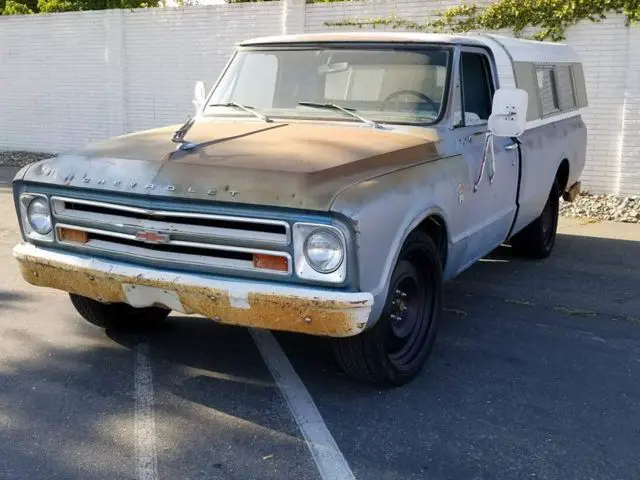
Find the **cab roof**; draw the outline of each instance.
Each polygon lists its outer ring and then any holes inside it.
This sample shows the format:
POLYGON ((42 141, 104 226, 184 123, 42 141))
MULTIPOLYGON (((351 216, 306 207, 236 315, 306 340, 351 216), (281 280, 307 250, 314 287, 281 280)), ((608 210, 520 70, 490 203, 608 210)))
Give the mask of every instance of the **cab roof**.
POLYGON ((473 43, 480 44, 471 35, 455 35, 435 34, 408 32, 332 32, 330 33, 317 33, 288 35, 264 37, 252 39, 245 41, 239 45, 244 46, 280 44, 303 43, 348 43, 352 42, 363 43, 453 43, 457 44, 462 43, 473 43))
POLYGON ((291 44, 370 43, 419 43, 430 44, 437 43, 459 45, 457 44, 484 46, 493 50, 504 49, 514 61, 542 63, 557 62, 580 63, 580 59, 576 52, 566 44, 517 39, 509 37, 486 34, 440 34, 409 32, 331 32, 323 33, 276 36, 251 39, 239 44, 244 47, 291 44))

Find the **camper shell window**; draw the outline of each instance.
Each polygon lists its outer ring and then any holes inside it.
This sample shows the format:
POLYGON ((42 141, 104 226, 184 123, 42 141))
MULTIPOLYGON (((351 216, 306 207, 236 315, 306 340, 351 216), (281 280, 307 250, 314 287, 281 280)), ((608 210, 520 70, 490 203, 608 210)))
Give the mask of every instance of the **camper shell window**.
POLYGON ((556 79, 555 72, 552 66, 546 66, 542 67, 538 66, 536 69, 537 82, 541 105, 541 112, 543 116, 546 116, 558 112, 560 109, 556 85, 556 79))
POLYGON ((557 89, 560 109, 564 111, 574 109, 577 107, 577 102, 574 87, 573 75, 571 66, 565 65, 567 66, 557 66, 555 70, 555 74, 557 85, 557 89))

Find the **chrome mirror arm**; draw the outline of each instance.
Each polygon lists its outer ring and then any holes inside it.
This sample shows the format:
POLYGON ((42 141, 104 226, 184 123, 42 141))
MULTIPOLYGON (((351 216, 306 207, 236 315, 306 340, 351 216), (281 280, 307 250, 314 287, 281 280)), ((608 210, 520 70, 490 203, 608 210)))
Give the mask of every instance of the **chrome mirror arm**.
POLYGON ((474 184, 473 191, 477 192, 478 189, 483 177, 486 165, 487 155, 489 152, 491 155, 491 172, 489 176, 491 184, 495 175, 495 154, 494 147, 493 134, 488 130, 485 135, 485 140, 482 159, 479 173, 477 178, 474 184))

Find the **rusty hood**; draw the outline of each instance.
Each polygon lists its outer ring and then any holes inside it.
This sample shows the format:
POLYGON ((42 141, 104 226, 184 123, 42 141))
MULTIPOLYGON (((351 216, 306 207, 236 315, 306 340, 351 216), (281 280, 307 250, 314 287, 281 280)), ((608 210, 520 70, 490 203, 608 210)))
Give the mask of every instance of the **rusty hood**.
POLYGON ((154 195, 317 210, 328 210, 336 196, 345 189, 368 179, 437 158, 435 145, 436 133, 428 129, 413 129, 411 133, 365 127, 353 124, 223 122, 204 119, 195 123, 184 139, 196 146, 180 150, 171 138, 178 125, 121 136, 92 145, 82 150, 40 161, 25 172, 23 180, 89 189, 141 195, 154 195))

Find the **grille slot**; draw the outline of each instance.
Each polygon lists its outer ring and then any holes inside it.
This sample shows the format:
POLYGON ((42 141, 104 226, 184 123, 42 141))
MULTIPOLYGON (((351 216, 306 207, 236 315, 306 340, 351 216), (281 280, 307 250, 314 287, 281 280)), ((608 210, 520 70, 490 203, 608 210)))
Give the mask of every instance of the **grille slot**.
MULTIPOLYGON (((158 252, 175 253, 208 256, 214 256, 218 258, 223 258, 253 262, 253 253, 242 251, 234 251, 215 249, 215 247, 210 249, 196 246, 187 246, 171 244, 162 245, 160 244, 145 244, 143 248, 158 252)), ((113 238, 106 235, 102 235, 95 233, 89 233, 88 236, 89 241, 96 240, 106 242, 112 242, 113 238)), ((134 240, 119 238, 117 243, 135 247, 140 247, 140 242, 134 240)))
POLYGON ((291 257, 284 249, 290 242, 290 229, 288 223, 282 221, 201 213, 143 209, 117 204, 53 196, 51 200, 53 214, 56 221, 56 238, 58 242, 82 250, 97 252, 111 256, 129 257, 134 261, 152 262, 175 267, 219 270, 223 272, 250 271, 276 275, 292 275, 291 257), (254 256, 258 254, 281 257, 286 261, 287 271, 270 270, 255 267, 254 256), (69 240, 64 241, 59 233, 62 228, 88 233, 86 243, 75 243, 69 240), (140 233, 160 234, 160 239, 154 242, 140 233))
MULTIPOLYGON (((287 229, 286 225, 276 224, 256 223, 219 218, 214 216, 199 216, 186 218, 177 216, 172 212, 159 212, 155 213, 147 212, 129 211, 126 216, 129 218, 140 220, 161 221, 167 221, 181 225, 190 225, 234 230, 259 232, 286 235, 287 229)), ((64 209, 68 212, 86 212, 94 214, 107 215, 114 215, 114 209, 102 206, 90 205, 80 203, 64 202, 64 209)))

